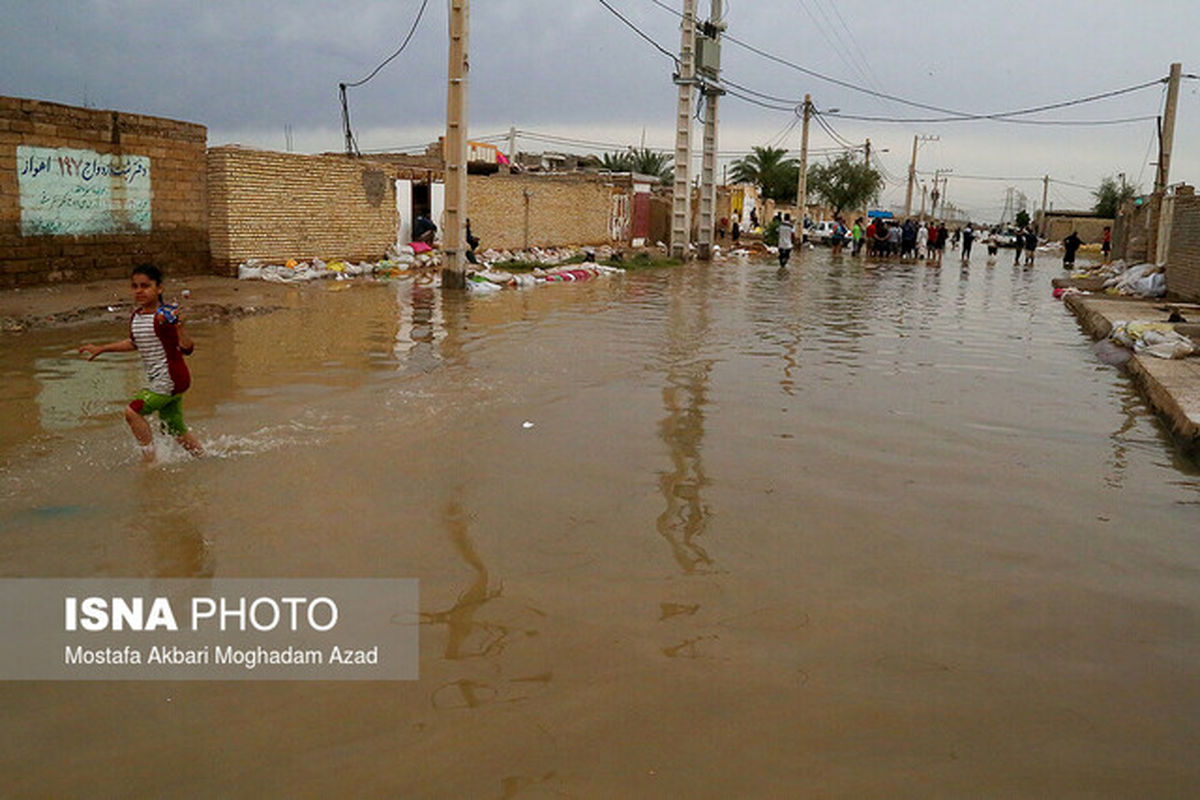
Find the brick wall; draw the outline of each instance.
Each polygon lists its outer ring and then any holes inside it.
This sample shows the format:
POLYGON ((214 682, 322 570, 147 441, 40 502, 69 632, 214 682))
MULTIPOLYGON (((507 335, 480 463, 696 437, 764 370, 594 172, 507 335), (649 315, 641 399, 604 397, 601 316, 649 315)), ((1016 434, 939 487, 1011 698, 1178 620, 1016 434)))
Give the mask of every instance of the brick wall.
POLYGON ((1068 215, 1059 216, 1051 212, 1046 215, 1046 229, 1045 238, 1051 241, 1060 241, 1065 238, 1074 230, 1084 243, 1100 243, 1103 239, 1103 227, 1113 225, 1113 219, 1094 217, 1083 217, 1068 215))
POLYGON ((1123 259, 1130 264, 1148 261, 1148 254, 1154 252, 1154 247, 1157 237, 1157 230, 1153 223, 1157 217, 1157 211, 1159 200, 1157 196, 1150 196, 1140 205, 1136 205, 1131 201, 1123 205, 1114 224, 1114 258, 1123 259))
POLYGON ((468 181, 468 209, 473 233, 481 238, 481 248, 507 249, 569 245, 597 245, 611 243, 610 226, 614 194, 631 194, 631 187, 605 183, 604 179, 591 176, 548 176, 508 175, 500 173, 491 175, 470 175, 468 181))
POLYGON ((1174 213, 1170 237, 1170 247, 1166 271, 1167 287, 1170 294, 1185 300, 1200 302, 1200 198, 1193 194, 1178 193, 1174 200, 1174 213))
POLYGON ((170 274, 188 274, 207 271, 209 258, 205 181, 206 128, 202 125, 104 110, 87 109, 27 99, 0 97, 0 287, 125 277, 134 265, 151 260, 170 274))
POLYGON ((219 274, 235 274, 238 263, 253 258, 277 262, 315 258, 377 261, 396 240, 397 226, 394 178, 403 176, 391 165, 337 155, 315 156, 246 149, 234 145, 208 150, 209 205, 213 270, 219 274))

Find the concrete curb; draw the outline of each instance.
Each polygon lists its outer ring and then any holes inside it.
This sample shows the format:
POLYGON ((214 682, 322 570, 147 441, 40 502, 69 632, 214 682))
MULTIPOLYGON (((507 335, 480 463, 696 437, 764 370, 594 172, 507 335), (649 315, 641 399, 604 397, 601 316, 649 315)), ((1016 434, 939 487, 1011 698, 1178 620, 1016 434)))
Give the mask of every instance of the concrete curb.
MULTIPOLYGON (((1164 420, 1188 452, 1200 452, 1200 357, 1170 360, 1133 355, 1124 366, 1149 404, 1164 420)), ((1162 302, 1082 295, 1069 295, 1063 300, 1087 333, 1097 340, 1107 338, 1117 320, 1163 322, 1168 318, 1162 302)))

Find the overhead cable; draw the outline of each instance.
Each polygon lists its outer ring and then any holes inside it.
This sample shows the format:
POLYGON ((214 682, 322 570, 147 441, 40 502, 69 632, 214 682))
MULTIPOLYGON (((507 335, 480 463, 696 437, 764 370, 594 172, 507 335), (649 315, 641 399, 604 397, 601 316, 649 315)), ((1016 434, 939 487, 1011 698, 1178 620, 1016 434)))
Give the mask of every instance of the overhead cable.
POLYGON ((347 93, 347 89, 363 85, 374 77, 389 63, 402 53, 412 38, 424 14, 428 0, 423 1, 407 34, 396 51, 377 66, 372 72, 362 79, 356 82, 346 83, 339 83, 339 95, 345 145, 347 155, 359 153, 357 141, 352 131, 347 93))
POLYGON ((643 39, 672 60, 676 65, 677 71, 680 67, 678 57, 674 54, 664 48, 627 18, 614 8, 605 0, 597 0, 600 4, 643 39))
MULTIPOLYGON (((1020 116, 1097 101, 1136 91, 1165 82, 1168 78, 1161 78, 1131 87, 1101 93, 1082 98, 1011 111, 982 114, 960 111, 918 102, 884 92, 877 91, 821 73, 768 52, 724 32, 721 38, 760 56, 815 78, 855 91, 900 104, 949 115, 961 120, 989 120, 1002 121, 1009 117, 1020 116)), ((677 16, 683 15, 660 0, 649 0, 655 5, 677 16)))
POLYGON ((375 68, 372 72, 362 79, 356 82, 341 84, 343 86, 350 88, 356 87, 364 84, 370 80, 389 63, 402 53, 409 43, 413 36, 422 18, 429 0, 422 0, 422 3, 414 20, 407 34, 397 50, 389 56, 375 68))

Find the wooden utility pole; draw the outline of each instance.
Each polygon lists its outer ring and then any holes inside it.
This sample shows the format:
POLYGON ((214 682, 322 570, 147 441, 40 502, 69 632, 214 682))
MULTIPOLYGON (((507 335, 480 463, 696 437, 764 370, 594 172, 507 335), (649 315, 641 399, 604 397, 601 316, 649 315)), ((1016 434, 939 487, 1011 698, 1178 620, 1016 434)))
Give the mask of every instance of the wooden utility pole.
POLYGON ((685 0, 681 26, 681 40, 679 64, 679 73, 674 79, 678 86, 677 125, 675 150, 671 237, 671 255, 675 258, 686 259, 690 240, 691 204, 691 127, 693 111, 693 89, 695 85, 695 0, 685 0))
MULTIPOLYGON (((702 83, 705 102, 703 144, 701 168, 701 180, 698 241, 698 256, 704 260, 711 260, 716 224, 716 172, 718 129, 718 101, 722 91, 719 87, 719 66, 710 81, 702 83)), ((706 47, 710 43, 717 48, 719 60, 720 29, 723 25, 723 0, 711 0, 710 17, 705 29, 712 39, 706 39, 706 47)))
POLYGON ((806 94, 804 99, 802 131, 801 135, 797 198, 797 211, 799 219, 796 221, 802 241, 804 233, 804 220, 806 216, 807 192, 807 166, 808 160, 809 126, 812 111, 811 94, 806 94))
POLYGON ((1158 164, 1156 175, 1155 192, 1161 192, 1165 190, 1169 182, 1169 170, 1181 76, 1181 63, 1173 63, 1170 68, 1167 97, 1162 123, 1158 164))
POLYGON ((937 136, 930 136, 914 135, 914 138, 907 185, 905 207, 905 219, 911 217, 913 197, 916 180, 916 164, 919 142, 933 141, 937 141, 941 138, 937 136))
MULTIPOLYGON (((871 162, 871 144, 869 138, 865 139, 865 144, 864 155, 865 153, 864 163, 869 170, 871 162)), ((862 214, 863 220, 870 221, 870 198, 868 198, 862 214)))
POLYGON ((1044 238, 1048 231, 1047 204, 1048 196, 1049 176, 1045 175, 1043 179, 1043 195, 1041 207, 1042 214, 1040 235, 1044 238))
POLYGON ((906 192, 905 211, 904 215, 907 220, 911 215, 913 194, 916 170, 915 169, 919 136, 914 134, 912 149, 906 192))
POLYGON ((465 229, 467 213, 467 92, 469 17, 469 0, 449 0, 449 45, 447 114, 444 159, 446 164, 442 283, 443 288, 461 289, 466 287, 466 242, 465 229))
POLYGON ((1168 256, 1174 204, 1172 197, 1169 203, 1166 193, 1169 182, 1169 172, 1181 75, 1181 63, 1172 63, 1170 69, 1168 88, 1160 139, 1160 151, 1156 175, 1155 192, 1158 197, 1158 212, 1155 262, 1161 264, 1165 262, 1168 256))

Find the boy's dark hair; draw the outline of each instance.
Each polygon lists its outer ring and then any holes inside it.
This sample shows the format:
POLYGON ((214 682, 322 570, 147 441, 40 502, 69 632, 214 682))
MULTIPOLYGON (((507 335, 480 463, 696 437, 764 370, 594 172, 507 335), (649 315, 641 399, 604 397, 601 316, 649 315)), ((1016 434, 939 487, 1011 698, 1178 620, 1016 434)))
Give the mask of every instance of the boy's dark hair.
POLYGON ((161 270, 156 266, 150 263, 145 263, 135 266, 131 273, 131 277, 140 274, 147 277, 156 283, 161 285, 163 281, 163 276, 161 270))

